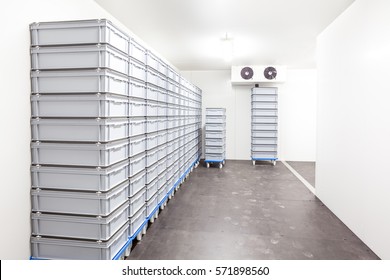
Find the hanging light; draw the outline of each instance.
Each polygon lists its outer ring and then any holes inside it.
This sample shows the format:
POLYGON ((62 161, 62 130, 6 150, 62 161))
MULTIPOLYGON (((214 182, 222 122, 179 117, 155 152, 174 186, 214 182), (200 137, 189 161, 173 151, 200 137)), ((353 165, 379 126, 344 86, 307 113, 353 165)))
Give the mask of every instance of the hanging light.
POLYGON ((221 52, 223 59, 227 62, 228 62, 232 61, 234 53, 233 50, 233 38, 228 36, 228 32, 224 35, 226 36, 221 39, 221 52))

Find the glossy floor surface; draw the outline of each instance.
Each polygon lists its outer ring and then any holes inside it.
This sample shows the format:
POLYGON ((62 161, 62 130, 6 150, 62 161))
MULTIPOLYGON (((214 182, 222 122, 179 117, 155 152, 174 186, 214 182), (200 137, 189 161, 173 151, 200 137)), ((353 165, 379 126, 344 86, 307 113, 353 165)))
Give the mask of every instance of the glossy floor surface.
POLYGON ((149 228, 142 240, 135 245, 129 259, 293 259, 377 259, 376 255, 358 238, 325 206, 279 161, 275 167, 265 162, 252 167, 251 161, 227 161, 226 166, 222 168, 206 168, 201 165, 194 170, 153 224, 149 228))

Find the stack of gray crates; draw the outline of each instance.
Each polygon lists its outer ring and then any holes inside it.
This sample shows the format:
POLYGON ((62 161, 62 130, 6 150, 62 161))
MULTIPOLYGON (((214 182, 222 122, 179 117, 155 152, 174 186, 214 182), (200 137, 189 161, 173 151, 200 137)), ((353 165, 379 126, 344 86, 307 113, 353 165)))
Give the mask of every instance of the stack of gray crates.
POLYGON ((32 113, 31 126, 32 140, 31 144, 32 160, 31 174, 32 180, 32 229, 31 246, 33 259, 117 259, 129 254, 132 242, 135 238, 140 239, 146 232, 148 221, 152 222, 192 169, 198 163, 201 152, 201 91, 182 77, 171 67, 128 35, 106 20, 84 20, 78 21, 36 23, 30 24, 31 38, 31 103, 32 113))
POLYGON ((147 50, 146 60, 147 92, 146 101, 147 103, 146 110, 146 184, 147 184, 146 199, 147 216, 153 216, 157 215, 156 209, 158 208, 159 203, 163 201, 167 193, 166 159, 167 153, 167 128, 168 124, 167 113, 167 77, 168 65, 152 52, 147 50))
POLYGON ((273 87, 256 87, 252 88, 251 101, 252 111, 251 134, 251 156, 253 165, 255 165, 257 161, 271 161, 274 166, 276 164, 277 156, 278 126, 278 107, 277 88, 273 87))
POLYGON ((128 200, 129 178, 129 98, 129 58, 127 54, 129 45, 129 37, 107 21, 92 21, 83 23, 73 22, 31 24, 31 75, 32 141, 31 145, 32 155, 32 234, 31 243, 32 257, 47 259, 113 259, 119 251, 128 241, 128 214, 130 206, 128 200))
POLYGON ((205 159, 206 167, 209 168, 210 164, 217 163, 220 169, 225 164, 226 152, 226 108, 206 108, 206 113, 205 136, 205 159))

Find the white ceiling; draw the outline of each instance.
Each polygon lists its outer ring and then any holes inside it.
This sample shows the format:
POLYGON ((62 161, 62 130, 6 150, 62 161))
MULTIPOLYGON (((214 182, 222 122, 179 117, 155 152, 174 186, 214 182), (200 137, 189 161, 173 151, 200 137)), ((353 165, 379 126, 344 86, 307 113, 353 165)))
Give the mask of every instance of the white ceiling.
POLYGON ((350 5, 355 0, 94 0, 154 49, 174 65, 181 70, 208 70, 229 69, 231 65, 244 65, 281 64, 296 68, 315 67, 315 56, 316 36, 350 5), (231 62, 227 62, 221 57, 220 40, 228 32, 234 39, 234 57, 231 62))

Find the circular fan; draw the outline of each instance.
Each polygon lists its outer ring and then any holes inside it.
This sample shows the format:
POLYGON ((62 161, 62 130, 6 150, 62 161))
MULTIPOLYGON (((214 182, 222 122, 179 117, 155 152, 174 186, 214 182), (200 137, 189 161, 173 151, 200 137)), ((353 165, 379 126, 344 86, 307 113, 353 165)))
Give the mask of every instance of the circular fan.
POLYGON ((241 77, 246 80, 248 80, 252 78, 254 74, 253 69, 249 67, 244 67, 243 69, 242 67, 241 73, 241 77))
POLYGON ((269 66, 271 67, 267 67, 264 71, 264 75, 266 79, 271 80, 275 79, 277 75, 277 70, 273 67, 269 66))

